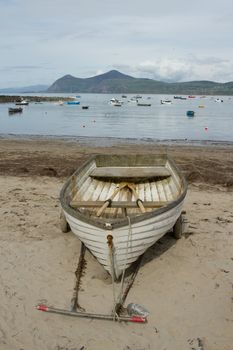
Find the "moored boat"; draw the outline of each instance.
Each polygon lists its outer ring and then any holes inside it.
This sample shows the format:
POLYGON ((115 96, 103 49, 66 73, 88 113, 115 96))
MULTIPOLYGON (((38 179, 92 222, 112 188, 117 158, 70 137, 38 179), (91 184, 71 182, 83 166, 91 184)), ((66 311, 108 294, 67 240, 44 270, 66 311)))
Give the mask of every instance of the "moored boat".
POLYGON ((69 105, 80 105, 80 101, 77 101, 73 100, 75 101, 67 101, 66 104, 69 105))
POLYGON ((122 103, 120 102, 116 102, 112 104, 113 106, 120 107, 122 106, 122 103))
POLYGON ((15 105, 27 105, 30 103, 27 101, 22 99, 17 101, 16 101, 15 105))
POLYGON ((186 113, 187 116, 190 117, 194 117, 195 113, 194 111, 190 110, 189 109, 186 113))
POLYGON ((172 98, 182 100, 186 100, 186 97, 179 96, 175 96, 172 98))
POLYGON ((127 101, 130 103, 134 103, 132 104, 138 103, 138 100, 134 97, 133 97, 129 100, 127 101))
POLYGON ((23 109, 22 107, 17 107, 19 108, 8 108, 8 113, 11 114, 18 113, 22 113, 23 109))
POLYGON ((182 209, 187 189, 186 182, 172 160, 165 155, 144 155, 98 155, 90 159, 70 177, 61 190, 60 199, 62 208, 61 221, 64 233, 70 227, 73 233, 80 239, 103 266, 112 276, 112 278, 116 278, 153 244, 169 231, 173 229, 176 235, 180 235, 182 226, 181 217, 182 209))
POLYGON ((163 104, 172 104, 172 101, 170 100, 160 100, 160 103, 163 104))
POLYGON ((109 102, 111 105, 119 107, 123 105, 123 101, 119 100, 115 98, 110 99, 110 102, 109 102))
POLYGON ((150 103, 137 103, 137 106, 148 107, 152 106, 151 105, 150 103))

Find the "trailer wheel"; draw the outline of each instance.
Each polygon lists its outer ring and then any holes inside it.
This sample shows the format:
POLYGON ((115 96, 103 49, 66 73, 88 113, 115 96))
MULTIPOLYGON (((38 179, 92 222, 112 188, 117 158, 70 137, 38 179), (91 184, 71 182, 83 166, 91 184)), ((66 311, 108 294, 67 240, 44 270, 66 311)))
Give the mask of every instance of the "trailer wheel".
POLYGON ((60 217, 60 227, 62 232, 65 233, 69 232, 70 231, 70 227, 68 223, 64 214, 63 210, 61 210, 60 217))
POLYGON ((182 213, 177 220, 174 226, 173 227, 173 234, 172 234, 174 238, 179 239, 183 236, 183 218, 182 213))

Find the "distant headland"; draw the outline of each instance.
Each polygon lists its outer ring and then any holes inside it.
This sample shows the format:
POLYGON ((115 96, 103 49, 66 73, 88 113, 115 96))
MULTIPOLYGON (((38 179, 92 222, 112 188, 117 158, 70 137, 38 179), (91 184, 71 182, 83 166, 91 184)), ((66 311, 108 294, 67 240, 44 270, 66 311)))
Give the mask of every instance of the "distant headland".
POLYGON ((144 78, 135 78, 131 76, 123 74, 116 70, 112 70, 106 73, 92 77, 83 79, 68 75, 63 76, 54 82, 47 90, 47 92, 56 93, 62 92, 67 93, 129 93, 138 94, 136 93, 145 94, 187 94, 210 95, 233 95, 233 82, 221 83, 210 81, 194 81, 170 83, 144 78))
POLYGON ((172 94, 195 95, 233 95, 233 82, 220 83, 218 82, 202 80, 200 81, 176 82, 166 82, 144 78, 136 78, 122 73, 116 70, 112 70, 103 74, 87 78, 78 78, 71 75, 66 75, 58 79, 50 86, 34 86, 33 89, 29 87, 15 89, 1 89, 0 93, 7 92, 32 92, 55 93, 108 93, 115 94, 113 93, 126 94, 172 94))

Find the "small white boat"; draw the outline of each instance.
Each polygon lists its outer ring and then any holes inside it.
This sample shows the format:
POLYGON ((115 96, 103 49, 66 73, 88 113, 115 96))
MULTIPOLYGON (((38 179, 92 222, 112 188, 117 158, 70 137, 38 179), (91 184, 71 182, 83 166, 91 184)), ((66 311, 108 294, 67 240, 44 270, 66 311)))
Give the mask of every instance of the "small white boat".
POLYGON ((160 103, 163 104, 168 104, 166 105, 170 104, 168 105, 172 104, 172 101, 170 100, 160 100, 160 103))
POLYGON ((100 155, 93 157, 72 175, 64 185, 61 191, 60 198, 62 207, 61 220, 61 227, 64 233, 70 229, 80 239, 103 266, 115 279, 154 243, 169 231, 173 229, 177 236, 181 235, 182 223, 182 208, 187 189, 187 185, 183 177, 173 162, 165 155, 100 155))
POLYGON ((64 105, 64 101, 60 100, 54 103, 56 105, 63 106, 64 105))
POLYGON ((222 103, 223 101, 223 99, 218 98, 217 97, 214 101, 218 103, 222 103))
POLYGON ((127 101, 130 103, 137 104, 138 102, 138 100, 134 97, 133 97, 129 100, 127 101))
POLYGON ((15 105, 27 105, 30 103, 28 101, 21 99, 23 100, 17 101, 16 101, 15 105))
POLYGON ((119 107, 123 105, 123 101, 119 100, 115 98, 112 98, 109 103, 114 106, 118 106, 119 107))

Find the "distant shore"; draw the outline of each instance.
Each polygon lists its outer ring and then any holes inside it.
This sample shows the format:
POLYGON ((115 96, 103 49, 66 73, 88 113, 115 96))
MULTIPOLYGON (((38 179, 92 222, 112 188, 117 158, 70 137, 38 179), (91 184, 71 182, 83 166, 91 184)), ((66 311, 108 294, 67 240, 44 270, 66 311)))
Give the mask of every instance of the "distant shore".
POLYGON ((0 95, 0 103, 13 103, 23 98, 23 99, 28 101, 29 102, 46 102, 63 101, 67 101, 75 99, 71 97, 51 96, 25 96, 24 94, 22 95, 0 95))

